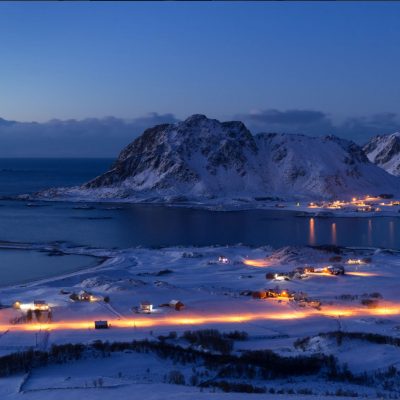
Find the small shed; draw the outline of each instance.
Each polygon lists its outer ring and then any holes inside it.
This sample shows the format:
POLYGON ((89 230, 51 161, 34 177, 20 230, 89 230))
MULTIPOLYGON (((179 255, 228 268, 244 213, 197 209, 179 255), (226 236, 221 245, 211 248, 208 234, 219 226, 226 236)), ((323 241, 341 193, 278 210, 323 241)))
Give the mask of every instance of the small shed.
POLYGON ((148 301, 144 301, 140 303, 140 312, 147 313, 151 313, 153 310, 153 304, 148 301))
POLYGON ((97 320, 99 321, 94 321, 95 330, 96 329, 108 329, 110 326, 108 322, 109 321, 101 320, 97 320))
POLYGON ((182 301, 176 300, 172 300, 169 302, 169 306, 177 311, 181 311, 185 306, 182 301))

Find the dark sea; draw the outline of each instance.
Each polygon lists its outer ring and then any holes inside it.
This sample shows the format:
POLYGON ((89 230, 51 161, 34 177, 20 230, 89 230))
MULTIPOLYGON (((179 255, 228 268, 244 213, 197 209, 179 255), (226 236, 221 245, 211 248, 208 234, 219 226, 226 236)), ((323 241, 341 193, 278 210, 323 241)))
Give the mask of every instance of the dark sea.
MULTIPOLYGON (((72 244, 108 248, 124 248, 138 246, 154 247, 178 245, 186 246, 229 245, 240 243, 253 246, 270 245, 276 248, 289 245, 306 245, 333 244, 345 246, 367 246, 400 249, 400 219, 396 217, 368 218, 317 218, 299 217, 294 213, 279 210, 269 211, 259 210, 218 212, 195 209, 146 205, 93 204, 85 208, 81 204, 61 202, 33 202, 7 199, 7 196, 34 192, 52 187, 79 185, 106 171, 112 163, 113 159, 0 159, 0 241, 43 243, 65 241, 72 244)), ((35 260, 31 253, 26 257, 19 251, 1 250, 0 255, 0 286, 15 281, 24 281, 82 267, 83 260, 68 256, 68 263, 55 262, 53 257, 41 256, 35 260)))

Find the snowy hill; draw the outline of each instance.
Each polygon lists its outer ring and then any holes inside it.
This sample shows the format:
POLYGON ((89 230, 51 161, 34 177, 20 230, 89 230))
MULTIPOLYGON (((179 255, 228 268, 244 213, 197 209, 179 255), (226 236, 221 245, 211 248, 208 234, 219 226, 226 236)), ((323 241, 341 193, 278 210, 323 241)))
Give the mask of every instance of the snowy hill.
POLYGON ((389 173, 399 177, 400 173, 400 132, 387 135, 379 135, 374 137, 364 146, 364 150, 369 160, 385 170, 389 173))
POLYGON ((256 138, 260 152, 261 161, 272 192, 286 198, 294 195, 315 198, 337 198, 362 194, 399 193, 399 181, 370 163, 359 146, 352 142, 334 136, 318 137, 313 137, 302 135, 274 134, 258 134, 256 138))
POLYGON ((234 193, 240 194, 246 191, 258 191, 260 186, 265 186, 260 177, 257 161, 258 148, 254 138, 244 125, 240 122, 231 122, 221 123, 215 120, 211 120, 201 115, 193 115, 182 123, 171 125, 159 125, 146 131, 137 139, 125 148, 120 154, 112 170, 86 184, 85 187, 90 189, 114 186, 120 186, 127 190, 142 191, 154 191, 169 195, 177 195, 212 196, 216 194, 226 195, 234 193))
POLYGON ((122 151, 113 166, 109 171, 78 188, 54 189, 41 193, 41 197, 72 197, 84 199, 118 199, 162 201, 224 199, 237 197, 251 199, 262 196, 277 196, 285 199, 349 197, 363 194, 400 193, 400 180, 390 175, 378 167, 370 163, 360 147, 353 143, 333 136, 321 137, 281 134, 260 134, 253 136, 242 122, 222 122, 200 115, 194 115, 176 124, 164 124, 148 129, 122 151))

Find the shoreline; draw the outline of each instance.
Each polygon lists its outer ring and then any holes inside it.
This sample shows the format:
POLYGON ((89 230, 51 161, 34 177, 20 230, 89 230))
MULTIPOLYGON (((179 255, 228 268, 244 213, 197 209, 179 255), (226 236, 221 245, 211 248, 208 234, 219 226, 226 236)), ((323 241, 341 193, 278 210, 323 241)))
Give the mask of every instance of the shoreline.
MULTIPOLYGON (((40 252, 42 251, 50 253, 52 250, 56 250, 57 252, 64 253, 60 256, 74 255, 79 256, 85 256, 94 259, 89 265, 74 269, 69 272, 38 278, 28 280, 4 285, 0 285, 0 291, 5 290, 9 290, 21 288, 28 288, 43 284, 54 282, 58 280, 76 276, 82 273, 89 273, 95 271, 110 259, 113 258, 110 256, 98 255, 91 253, 84 254, 81 252, 70 252, 66 249, 59 248, 55 249, 53 245, 47 244, 35 244, 19 242, 12 242, 0 241, 0 251, 5 250, 32 251, 36 251, 40 252), (49 249, 49 245, 54 248, 49 249)), ((84 248, 78 247, 74 249, 82 249, 84 248)), ((105 249, 101 249, 101 251, 105 251, 105 249)))
MULTIPOLYGON (((316 218, 373 218, 400 217, 400 205, 390 206, 394 210, 366 211, 359 211, 354 207, 343 208, 339 210, 335 209, 329 209, 325 207, 308 207, 309 200, 301 203, 294 201, 268 201, 268 202, 245 199, 231 199, 221 198, 221 202, 216 201, 202 202, 183 202, 155 201, 139 199, 105 198, 83 198, 75 197, 43 198, 29 195, 25 199, 18 196, 12 197, 1 197, 0 201, 10 201, 38 203, 48 203, 85 204, 94 206, 99 205, 110 205, 110 207, 146 206, 150 206, 172 208, 182 208, 215 212, 267 211, 278 211, 286 213, 296 213, 295 217, 316 218)), ((39 204, 31 207, 39 207, 44 205, 39 204)))
MULTIPOLYGON (((94 251, 105 252, 129 253, 137 250, 152 251, 169 250, 174 249, 179 250, 196 249, 200 250, 211 249, 215 250, 222 249, 248 248, 253 250, 257 250, 265 248, 269 252, 273 252, 278 251, 287 247, 303 249, 308 248, 319 251, 325 251, 323 247, 331 245, 311 245, 283 246, 276 248, 269 246, 251 246, 239 243, 234 245, 190 246, 163 246, 157 249, 149 247, 136 247, 116 250, 114 249, 90 249, 82 247, 71 248, 71 251, 59 250, 66 255, 81 255, 99 259, 95 265, 91 265, 69 272, 37 279, 26 282, 17 283, 8 285, 0 286, 0 291, 7 290, 30 288, 40 285, 56 282, 67 278, 76 277, 82 274, 92 273, 107 267, 107 261, 118 261, 118 255, 93 254, 94 251), (86 250, 91 253, 84 254, 80 251, 73 250, 86 250)), ((334 246, 339 250, 345 252, 355 252, 359 251, 364 252, 383 252, 400 254, 400 249, 365 246, 334 246)), ((8 243, 27 247, 3 247, 3 242, 0 242, 0 251, 3 249, 13 249, 31 251, 39 251, 44 249, 43 245, 18 242, 8 242, 8 243)))

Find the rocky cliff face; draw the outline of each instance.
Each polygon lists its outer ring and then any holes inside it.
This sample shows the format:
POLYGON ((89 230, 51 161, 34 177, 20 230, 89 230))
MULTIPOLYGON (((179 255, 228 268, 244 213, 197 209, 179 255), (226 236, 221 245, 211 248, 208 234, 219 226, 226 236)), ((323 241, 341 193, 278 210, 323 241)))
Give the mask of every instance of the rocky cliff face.
POLYGON ((257 185, 261 184, 257 162, 258 147, 253 136, 241 122, 229 122, 221 123, 216 120, 207 119, 204 115, 194 115, 179 124, 160 125, 147 130, 121 152, 112 169, 105 174, 87 183, 84 187, 88 189, 116 186, 124 186, 127 190, 142 191, 162 191, 166 194, 186 194, 198 196, 213 196, 219 193, 223 194, 257 189, 257 185))
POLYGON ((372 138, 363 148, 369 160, 373 163, 384 169, 389 173, 396 176, 400 176, 400 132, 387 135, 379 135, 372 138))
MULTIPOLYGON (((162 200, 181 197, 191 200, 215 198, 253 198, 259 196, 275 196, 287 199, 348 197, 362 194, 399 193, 399 180, 371 163, 361 148, 354 143, 333 136, 313 137, 302 135, 274 134, 260 134, 253 136, 241 121, 222 122, 199 115, 193 115, 181 123, 159 125, 147 130, 123 150, 110 170, 79 188, 63 189, 61 194, 89 198, 128 198, 133 201, 147 199, 162 200)), ((47 191, 46 196, 57 196, 57 191, 47 191)))

